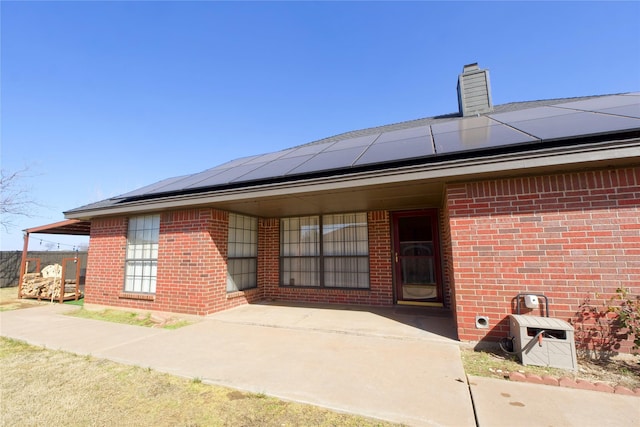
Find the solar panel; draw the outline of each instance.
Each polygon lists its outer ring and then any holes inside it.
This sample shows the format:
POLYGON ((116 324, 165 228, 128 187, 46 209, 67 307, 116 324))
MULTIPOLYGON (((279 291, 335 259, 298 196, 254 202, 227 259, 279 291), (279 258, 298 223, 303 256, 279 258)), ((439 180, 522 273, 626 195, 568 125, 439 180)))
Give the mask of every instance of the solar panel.
POLYGON ((556 107, 565 108, 577 109, 585 111, 599 111, 603 109, 628 105, 631 105, 640 103, 640 96, 626 95, 623 96, 619 95, 613 95, 615 96, 598 97, 585 100, 576 101, 565 103, 557 104, 556 107))
POLYGON ((304 155, 306 156, 301 156, 289 158, 281 158, 261 165, 257 168, 245 174, 240 175, 230 181, 237 182, 249 181, 259 179, 264 179, 281 177, 287 174, 291 170, 301 165, 314 156, 311 155, 304 155))
POLYGON ((509 123, 509 125, 535 136, 543 140, 568 138, 569 137, 593 135, 614 131, 620 131, 636 129, 640 129, 640 119, 585 112, 574 113, 534 120, 529 120, 509 123))
POLYGON ((427 137, 413 138, 390 142, 371 145, 354 164, 359 166, 369 164, 383 163, 392 161, 405 160, 415 158, 435 155, 430 139, 427 137))
POLYGON ((431 125, 431 130, 434 135, 441 133, 456 132, 462 129, 467 129, 480 128, 498 125, 499 123, 484 116, 479 116, 475 117, 468 117, 457 120, 431 125))
POLYGON ((136 197, 160 191, 164 187, 175 183, 191 175, 184 175, 181 176, 165 179, 158 182, 154 183, 124 194, 118 196, 115 198, 125 198, 136 197))
POLYGON ((216 168, 207 170, 203 172, 198 173, 186 176, 169 184, 155 190, 147 193, 148 194, 153 194, 169 192, 180 191, 189 187, 197 183, 210 176, 220 173, 225 170, 230 169, 225 167, 225 168, 218 167, 216 168))
POLYGON ((349 149, 355 147, 364 147, 369 145, 373 143, 380 135, 380 133, 376 133, 369 135, 350 138, 337 142, 326 149, 325 151, 342 150, 349 149))
POLYGON ((330 143, 314 144, 310 144, 302 146, 293 150, 289 153, 282 157, 297 157, 305 155, 313 155, 321 152, 329 147, 335 143, 332 142, 330 143))
POLYGON ((432 156, 435 154, 431 140, 431 132, 429 126, 421 126, 417 127, 381 133, 359 158, 355 159, 353 165, 357 166, 409 159, 427 156, 432 156))
POLYGON ((543 119, 549 117, 554 117, 571 114, 576 112, 566 109, 560 109, 549 106, 539 107, 530 109, 494 114, 489 114, 488 117, 500 122, 506 123, 510 125, 515 122, 518 122, 528 120, 543 119))
POLYGON ((332 170, 351 167, 355 161, 364 152, 364 147, 354 147, 341 150, 328 150, 314 156, 309 160, 289 172, 287 175, 315 172, 326 170, 332 170))
POLYGON ((192 189, 211 186, 228 184, 235 179, 249 172, 258 168, 264 164, 244 164, 230 168, 226 168, 207 175, 203 174, 199 174, 201 179, 198 181, 184 187, 184 189, 192 189))
POLYGON ((456 132, 451 132, 434 135, 434 140, 437 154, 449 154, 461 152, 489 149, 518 144, 535 142, 539 140, 504 125, 498 125, 481 128, 474 128, 463 130, 456 132))
POLYGON ((490 149, 518 144, 536 143, 542 140, 552 140, 640 129, 640 93, 635 93, 591 98, 532 108, 524 108, 517 104, 507 106, 518 110, 472 117, 422 120, 414 126, 412 121, 402 125, 403 129, 384 127, 359 131, 280 151, 237 159, 199 173, 166 179, 119 196, 124 198, 158 194, 260 180, 264 180, 325 171, 348 170, 354 167, 377 164, 463 152, 490 149))
POLYGON ((376 140, 375 138, 374 144, 380 144, 392 142, 399 142, 405 140, 416 138, 425 138, 430 139, 431 133, 430 126, 420 126, 417 127, 388 132, 382 133, 376 140))
POLYGON ((624 116, 638 118, 640 118, 640 104, 635 104, 633 105, 629 105, 598 110, 598 112, 609 114, 624 116))
POLYGON ((271 153, 263 154, 255 157, 244 163, 244 164, 259 163, 265 163, 279 158, 285 156, 285 155, 294 151, 294 149, 288 149, 284 150, 271 153))
POLYGON ((251 156, 248 156, 232 160, 219 165, 214 168, 210 169, 209 170, 221 168, 228 168, 247 163, 247 162, 254 161, 258 159, 264 155, 255 155, 251 156))

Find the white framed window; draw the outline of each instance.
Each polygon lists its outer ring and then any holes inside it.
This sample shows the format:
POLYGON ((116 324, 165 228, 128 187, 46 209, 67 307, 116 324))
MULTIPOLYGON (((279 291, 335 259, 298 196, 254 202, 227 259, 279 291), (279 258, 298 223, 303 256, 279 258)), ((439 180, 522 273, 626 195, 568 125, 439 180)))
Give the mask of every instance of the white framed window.
POLYGON ((233 292, 257 287, 257 241, 258 235, 257 218, 231 213, 229 215, 228 238, 227 283, 227 292, 233 292))
POLYGON ((157 267, 160 215, 145 215, 130 218, 128 224, 127 243, 125 267, 125 281, 124 288, 125 292, 151 294, 155 294, 156 290, 157 267))
POLYGON ((369 288, 368 227, 366 213, 349 213, 332 215, 285 218, 281 220, 281 285, 335 288, 369 288))

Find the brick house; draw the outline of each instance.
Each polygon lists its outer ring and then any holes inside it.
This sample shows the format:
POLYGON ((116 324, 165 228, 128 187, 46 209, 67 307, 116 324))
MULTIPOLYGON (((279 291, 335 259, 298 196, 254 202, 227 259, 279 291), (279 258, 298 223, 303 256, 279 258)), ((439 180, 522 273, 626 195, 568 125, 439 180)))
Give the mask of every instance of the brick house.
POLYGON ((465 67, 458 80, 459 113, 351 132, 281 151, 235 160, 203 172, 168 179, 116 197, 64 212, 67 218, 92 222, 85 292, 85 303, 203 315, 262 300, 383 306, 408 305, 452 312, 460 341, 496 340, 508 334, 507 316, 515 311, 516 294, 528 292, 547 296, 552 317, 571 320, 584 300, 598 295, 602 302, 622 286, 640 292, 640 93, 492 105, 487 71, 474 64, 465 67))

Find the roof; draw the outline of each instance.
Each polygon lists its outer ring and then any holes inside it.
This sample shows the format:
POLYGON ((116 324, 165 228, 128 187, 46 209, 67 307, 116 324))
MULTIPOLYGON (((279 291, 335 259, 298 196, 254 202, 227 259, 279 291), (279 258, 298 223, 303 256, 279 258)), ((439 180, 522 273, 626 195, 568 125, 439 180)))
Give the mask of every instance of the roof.
POLYGON ((79 235, 88 236, 90 235, 91 223, 90 221, 84 221, 76 219, 69 219, 66 220, 50 224, 30 228, 23 230, 27 233, 31 234, 35 233, 46 234, 79 235))
POLYGON ((457 114, 449 114, 349 132, 272 153, 240 158, 198 173, 166 179, 122 195, 77 208, 64 213, 69 217, 81 217, 88 212, 122 208, 131 203, 137 204, 186 195, 223 192, 251 187, 285 183, 298 183, 318 177, 333 177, 418 164, 435 165, 459 158, 480 158, 494 154, 499 151, 528 151, 607 138, 613 135, 640 135, 640 92, 512 103, 494 106, 493 112, 470 117, 461 117, 457 114))

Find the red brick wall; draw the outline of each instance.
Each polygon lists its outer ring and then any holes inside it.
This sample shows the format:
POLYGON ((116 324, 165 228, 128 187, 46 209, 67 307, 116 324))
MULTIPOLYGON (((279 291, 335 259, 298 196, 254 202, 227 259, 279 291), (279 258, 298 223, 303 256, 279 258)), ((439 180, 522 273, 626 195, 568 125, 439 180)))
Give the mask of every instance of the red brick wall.
POLYGON ((102 218, 92 220, 88 253, 85 283, 85 302, 94 304, 111 305, 118 301, 118 296, 124 285, 124 268, 126 245, 126 238, 128 223, 127 218, 102 218))
POLYGON ((180 210, 161 214, 156 296, 155 304, 158 310, 184 313, 205 314, 212 312, 216 306, 221 304, 219 289, 226 280, 227 229, 228 213, 208 209, 180 210))
POLYGON ((389 305, 393 304, 393 287, 392 268, 390 216, 387 211, 368 212, 369 240, 370 274, 371 295, 369 304, 376 305, 389 305))
POLYGON ((453 276, 453 258, 451 238, 451 230, 449 226, 450 218, 448 208, 446 205, 440 211, 441 220, 440 233, 441 259, 444 300, 444 306, 451 309, 454 321, 457 321, 457 308, 455 303, 456 299, 455 289, 453 285, 454 281, 453 276))
POLYGON ((303 302, 375 305, 393 305, 390 215, 387 211, 368 212, 370 280, 370 289, 318 289, 279 287, 280 219, 260 219, 258 231, 258 288, 232 293, 226 293, 226 269, 228 222, 228 213, 207 208, 166 212, 161 213, 156 295, 144 296, 124 293, 123 289, 127 226, 127 218, 119 218, 93 221, 87 273, 86 303, 125 307, 135 309, 165 311, 203 315, 263 299, 303 302))
POLYGON ((264 289, 264 297, 269 300, 273 300, 278 297, 279 287, 279 258, 280 248, 279 246, 280 220, 276 218, 260 219, 258 225, 259 229, 258 240, 258 285, 264 289))
POLYGON ((452 273, 453 269, 452 265, 451 240, 450 230, 448 224, 448 218, 446 209, 441 209, 439 212, 439 226, 441 254, 442 281, 443 283, 443 303, 445 308, 451 308, 455 315, 455 308, 452 303, 453 297, 453 291, 451 287, 452 279, 452 273))
POLYGON ((448 219, 450 229, 453 279, 459 338, 465 340, 497 339, 508 335, 507 315, 515 312, 514 297, 521 292, 545 294, 549 299, 550 316, 570 321, 588 297, 593 305, 602 305, 620 286, 629 288, 637 295, 640 291, 640 168, 632 168, 493 180, 447 185, 445 215, 448 219), (475 329, 475 314, 489 315, 491 329, 475 329))
POLYGON ((125 307, 136 309, 165 311, 203 315, 260 299, 262 295, 260 289, 231 293, 226 293, 228 213, 211 209, 181 210, 161 213, 156 294, 152 297, 124 293, 123 288, 127 225, 127 218, 93 220, 88 261, 85 299, 86 303, 125 307))
POLYGON ((385 211, 368 212, 370 273, 370 289, 330 289, 279 287, 279 220, 272 219, 261 222, 264 226, 261 230, 260 238, 267 243, 268 249, 264 249, 265 258, 261 257, 271 274, 265 281, 265 297, 268 299, 288 301, 316 303, 352 304, 373 305, 393 305, 392 275, 390 250, 391 244, 389 214, 385 211))

